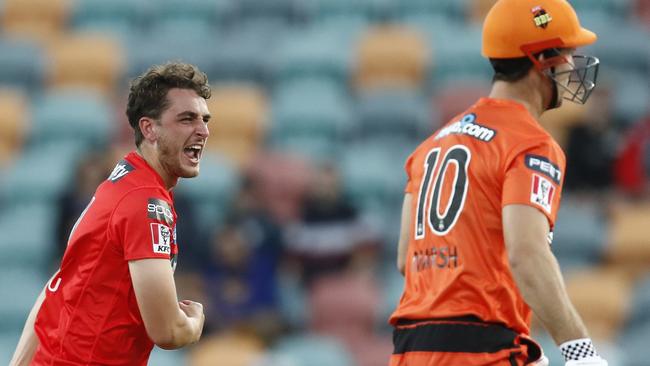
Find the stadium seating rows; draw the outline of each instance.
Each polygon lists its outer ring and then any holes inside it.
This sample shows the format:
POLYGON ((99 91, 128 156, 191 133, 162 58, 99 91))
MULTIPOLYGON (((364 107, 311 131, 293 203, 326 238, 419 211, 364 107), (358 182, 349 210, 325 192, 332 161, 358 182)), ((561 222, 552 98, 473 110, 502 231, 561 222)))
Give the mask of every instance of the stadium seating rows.
MULTIPOLYGON (((48 275, 44 270, 52 260, 58 213, 55 200, 74 182, 74 172, 85 151, 111 144, 116 138, 114 103, 125 94, 127 80, 153 64, 178 59, 197 64, 215 85, 210 105, 216 121, 200 178, 181 183, 178 192, 192 203, 199 230, 207 232, 222 219, 241 181, 241 171, 268 148, 316 161, 337 161, 349 195, 382 230, 387 246, 385 255, 392 257, 404 181, 403 161, 419 140, 485 92, 490 76, 489 64, 479 56, 480 20, 492 1, 456 0, 269 0, 116 0, 0 0, 0 233, 0 251, 12 253, 0 260, 0 289, 14 301, 0 303, 0 342, 0 362, 9 358, 26 314, 48 275)), ((617 343, 621 353, 609 359, 631 366, 648 364, 650 278, 641 277, 650 267, 646 228, 650 218, 647 203, 616 208, 610 221, 603 207, 567 198, 559 215, 554 248, 563 267, 574 270, 567 283, 575 302, 602 342, 617 343), (598 267, 604 261, 625 272, 598 267)), ((588 50, 602 58, 604 83, 612 88, 615 118, 623 129, 650 112, 650 4, 646 0, 572 0, 585 25, 601 34, 599 42, 588 50)), ((309 333, 310 317, 309 293, 287 278, 280 289, 283 311, 292 326, 308 330, 279 341, 267 354, 255 342, 227 339, 205 350, 242 349, 245 356, 259 352, 263 365, 337 365, 374 364, 358 356, 384 350, 382 342, 366 345, 368 352, 350 353, 340 338, 309 333)), ((394 275, 392 258, 381 268, 385 275, 378 280, 376 326, 385 328, 385 320, 401 292, 401 277, 394 275)), ((303 177, 277 178, 291 166, 278 163, 263 171, 274 184, 268 189, 292 201, 290 189, 305 183, 303 177)), ((564 109, 548 119, 559 136, 585 111, 564 109)), ((187 356, 183 353, 155 351, 151 363, 177 365, 187 356)), ((188 356, 194 364, 201 365, 199 350, 188 356)))

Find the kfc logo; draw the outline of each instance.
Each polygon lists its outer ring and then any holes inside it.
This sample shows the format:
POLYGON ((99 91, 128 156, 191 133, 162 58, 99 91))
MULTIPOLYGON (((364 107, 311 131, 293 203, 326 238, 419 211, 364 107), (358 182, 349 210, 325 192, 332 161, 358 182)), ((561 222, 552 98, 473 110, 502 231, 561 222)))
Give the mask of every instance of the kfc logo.
POLYGON ((548 214, 551 214, 552 206, 553 199, 556 187, 547 179, 537 174, 533 174, 532 179, 531 202, 542 207, 548 214))
POLYGON ((156 223, 151 223, 151 227, 153 250, 154 253, 163 254, 171 254, 171 232, 170 228, 165 225, 156 223))

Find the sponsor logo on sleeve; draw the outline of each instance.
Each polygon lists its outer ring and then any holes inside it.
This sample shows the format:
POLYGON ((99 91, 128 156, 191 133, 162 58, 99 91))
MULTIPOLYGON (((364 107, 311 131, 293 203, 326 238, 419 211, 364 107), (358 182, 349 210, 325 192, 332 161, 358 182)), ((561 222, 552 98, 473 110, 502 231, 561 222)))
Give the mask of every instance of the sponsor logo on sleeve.
POLYGON ((130 172, 134 170, 133 166, 132 166, 125 160, 121 160, 115 167, 112 172, 108 178, 110 182, 115 183, 125 176, 130 172))
POLYGON ((549 214, 551 215, 553 198, 556 190, 555 186, 547 179, 537 174, 532 174, 532 187, 531 194, 530 198, 531 202, 541 207, 549 214))
POLYGON ((169 227, 165 225, 156 223, 150 223, 151 229, 153 249, 153 253, 164 254, 171 254, 171 231, 169 227))
POLYGON ((529 154, 525 156, 525 160, 526 166, 530 169, 538 172, 553 180, 556 184, 560 184, 562 176, 562 173, 558 166, 545 157, 541 156, 529 154))
POLYGON ((170 205, 165 201, 161 199, 153 198, 148 199, 147 209, 148 217, 155 220, 166 223, 171 226, 174 221, 172 210, 170 205))

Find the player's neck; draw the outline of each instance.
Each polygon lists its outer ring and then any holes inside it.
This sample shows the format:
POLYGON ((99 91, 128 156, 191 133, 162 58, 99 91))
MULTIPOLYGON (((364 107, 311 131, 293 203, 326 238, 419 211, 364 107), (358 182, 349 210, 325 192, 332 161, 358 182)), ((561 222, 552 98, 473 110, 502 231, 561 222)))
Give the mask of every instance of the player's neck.
POLYGON ((169 190, 175 186, 178 180, 178 178, 167 172, 160 161, 154 147, 149 145, 144 141, 136 150, 136 151, 145 161, 162 179, 166 189, 169 190))
POLYGON ((490 98, 511 100, 519 103, 523 105, 536 120, 538 120, 544 110, 543 105, 543 98, 538 88, 537 88, 529 84, 525 78, 524 80, 517 82, 494 81, 491 91, 489 95, 490 98))

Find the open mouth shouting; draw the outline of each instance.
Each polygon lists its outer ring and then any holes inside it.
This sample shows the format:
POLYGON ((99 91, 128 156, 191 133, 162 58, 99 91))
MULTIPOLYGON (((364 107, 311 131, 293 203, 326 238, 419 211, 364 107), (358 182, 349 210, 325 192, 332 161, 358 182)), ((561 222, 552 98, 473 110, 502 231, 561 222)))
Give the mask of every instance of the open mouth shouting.
POLYGON ((184 148, 184 154, 189 160, 189 161, 195 165, 197 165, 200 161, 204 145, 200 143, 195 143, 190 145, 189 145, 184 148))

